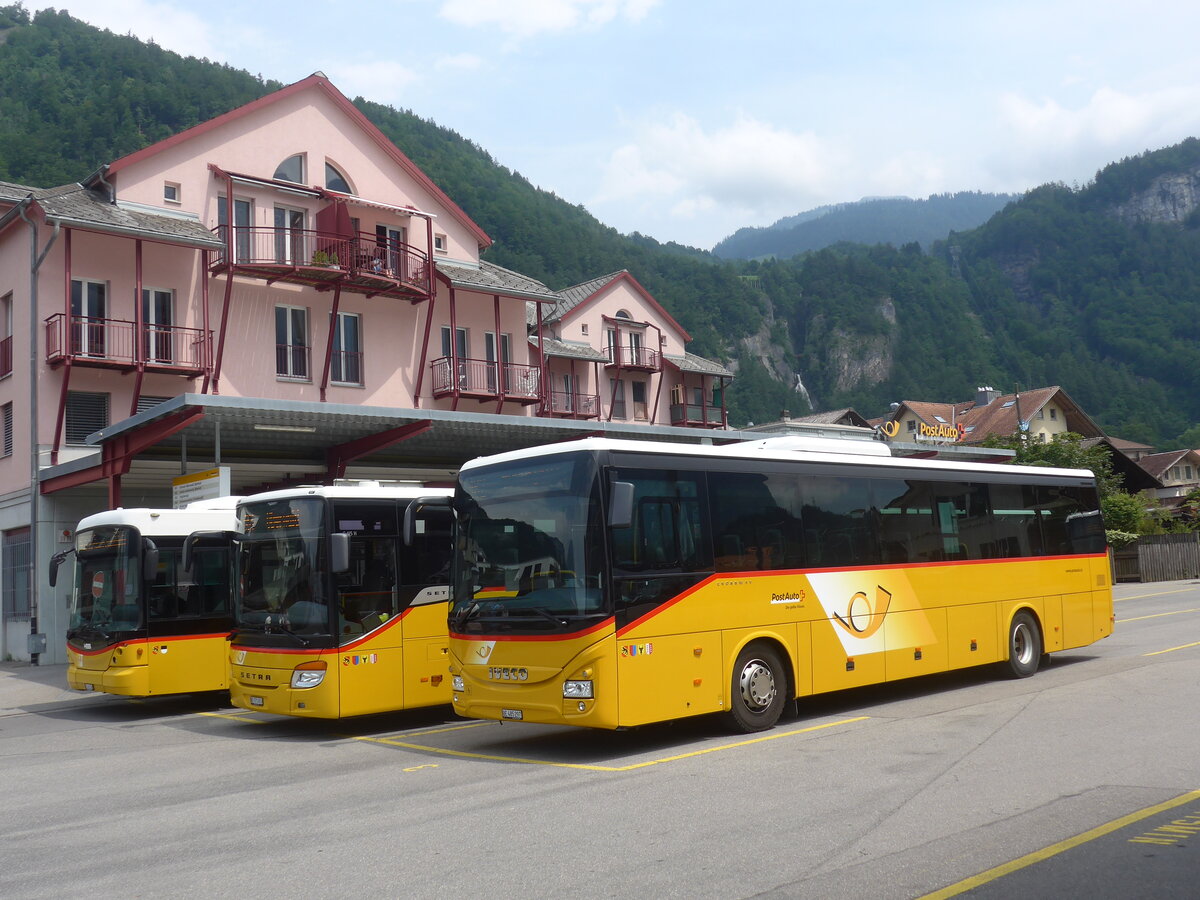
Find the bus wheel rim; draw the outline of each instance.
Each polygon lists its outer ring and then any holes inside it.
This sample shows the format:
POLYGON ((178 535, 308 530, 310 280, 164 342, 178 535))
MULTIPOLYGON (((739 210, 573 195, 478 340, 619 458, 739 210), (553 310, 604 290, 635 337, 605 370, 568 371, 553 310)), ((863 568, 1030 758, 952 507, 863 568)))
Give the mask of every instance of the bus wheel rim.
POLYGON ((775 680, 771 669, 761 660, 755 659, 748 662, 742 670, 739 681, 742 698, 748 708, 756 712, 764 710, 769 707, 776 694, 775 680))
POLYGON ((1014 630, 1013 641, 1013 648, 1015 657, 1020 664, 1025 665, 1031 661, 1033 656, 1033 643, 1027 626, 1023 622, 1017 624, 1014 630))

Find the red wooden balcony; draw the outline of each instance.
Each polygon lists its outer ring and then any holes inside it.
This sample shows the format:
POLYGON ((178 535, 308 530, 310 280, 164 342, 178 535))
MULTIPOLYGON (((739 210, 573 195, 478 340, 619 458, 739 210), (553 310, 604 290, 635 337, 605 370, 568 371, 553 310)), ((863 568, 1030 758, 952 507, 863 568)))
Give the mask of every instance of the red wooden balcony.
POLYGON ((671 425, 701 428, 723 428, 726 424, 724 408, 712 406, 706 407, 696 404, 670 404, 671 425))
MULTIPOLYGON (((231 265, 227 253, 220 254, 213 267, 214 271, 230 270, 235 274, 320 288, 330 288, 337 284, 344 290, 375 296, 395 297, 417 302, 432 295, 432 272, 427 254, 410 245, 364 233, 348 237, 311 230, 264 227, 240 227, 235 229, 231 265)), ((224 240, 226 228, 219 225, 214 231, 224 240)))
POLYGON ((0 341, 0 378, 11 374, 13 369, 12 346, 12 335, 0 341))
POLYGON ((198 375, 206 370, 212 344, 212 331, 206 335, 202 329, 148 324, 141 328, 141 348, 137 347, 137 325, 132 321, 71 315, 60 313, 46 319, 46 360, 50 366, 59 366, 69 361, 74 365, 125 370, 132 370, 142 363, 146 371, 171 374, 198 375))
POLYGON ((549 396, 548 413, 553 416, 576 418, 597 418, 599 414, 599 396, 595 394, 584 394, 561 391, 552 391, 549 396))
POLYGON ((540 370, 535 366, 463 358, 453 362, 449 357, 435 359, 431 364, 433 397, 458 396, 479 399, 503 399, 532 404, 541 400, 540 383, 540 370), (452 377, 452 369, 457 369, 457 377, 452 377))
POLYGON ((662 356, 659 351, 651 350, 639 344, 629 343, 625 344, 613 344, 608 347, 609 360, 605 368, 618 368, 626 370, 649 372, 660 372, 662 365, 662 356))

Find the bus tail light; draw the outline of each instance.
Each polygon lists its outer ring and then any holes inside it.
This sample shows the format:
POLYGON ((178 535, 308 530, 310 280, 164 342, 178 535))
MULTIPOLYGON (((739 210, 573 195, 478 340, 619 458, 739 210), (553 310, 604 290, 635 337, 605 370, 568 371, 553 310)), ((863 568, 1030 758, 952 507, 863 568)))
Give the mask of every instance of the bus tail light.
POLYGON ((326 674, 327 666, 326 661, 313 661, 300 664, 294 669, 291 680, 291 687, 298 689, 314 688, 322 683, 326 674))

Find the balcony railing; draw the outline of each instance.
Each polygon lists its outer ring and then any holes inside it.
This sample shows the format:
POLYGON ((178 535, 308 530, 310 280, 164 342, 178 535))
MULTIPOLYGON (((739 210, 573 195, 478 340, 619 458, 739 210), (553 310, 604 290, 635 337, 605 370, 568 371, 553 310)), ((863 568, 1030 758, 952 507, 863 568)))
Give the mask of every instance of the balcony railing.
POLYGON ((672 404, 670 408, 671 424, 677 426, 702 427, 714 428, 725 426, 725 411, 719 407, 705 407, 693 404, 672 404))
POLYGON ((540 371, 536 366, 463 358, 453 362, 448 356, 434 360, 431 364, 433 396, 438 397, 456 394, 486 399, 499 397, 524 402, 535 402, 540 400, 540 371))
POLYGON ((660 371, 662 354, 658 351, 652 350, 638 344, 629 343, 625 344, 610 344, 607 349, 609 360, 606 367, 617 367, 652 372, 660 371))
POLYGON ((13 366, 12 351, 12 335, 0 340, 0 377, 11 375, 13 366))
POLYGON ((207 364, 212 338, 211 330, 206 336, 202 329, 152 324, 142 324, 141 335, 140 361, 137 352, 137 323, 125 320, 79 316, 58 313, 46 319, 46 357, 49 364, 58 364, 69 360, 74 364, 113 368, 132 368, 142 361, 148 370, 168 372, 203 372, 207 364))
POLYGON ((580 418, 596 418, 599 414, 599 396, 595 394, 584 394, 560 391, 552 391, 549 396, 549 411, 551 415, 562 416, 570 416, 580 418))
MULTIPOLYGON (((425 298, 432 292, 431 271, 427 254, 410 245, 364 233, 349 237, 311 230, 258 227, 239 227, 234 230, 233 265, 240 274, 257 275, 271 280, 319 286, 340 282, 343 288, 363 293, 425 298)), ((219 267, 228 264, 227 251, 222 251, 216 260, 219 267)), ((214 230, 222 240, 226 241, 226 226, 219 226, 214 230)))
POLYGON ((311 380, 311 347, 297 344, 276 344, 276 373, 279 378, 303 380, 311 380))

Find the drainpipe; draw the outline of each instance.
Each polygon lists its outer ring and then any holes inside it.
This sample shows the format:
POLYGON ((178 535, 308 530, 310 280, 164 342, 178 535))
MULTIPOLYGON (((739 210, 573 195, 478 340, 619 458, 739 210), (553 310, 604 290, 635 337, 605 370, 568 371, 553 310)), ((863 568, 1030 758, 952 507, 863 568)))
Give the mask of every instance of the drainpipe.
POLYGON ((29 318, 30 428, 30 466, 31 470, 29 575, 30 595, 30 660, 32 665, 40 665, 40 654, 34 651, 34 638, 38 633, 38 535, 40 493, 38 481, 39 469, 38 436, 38 331, 37 324, 39 269, 60 234, 61 226, 59 222, 54 222, 52 235, 39 256, 37 249, 38 227, 25 213, 33 201, 32 193, 17 206, 20 217, 30 228, 31 240, 30 251, 31 271, 29 318))

